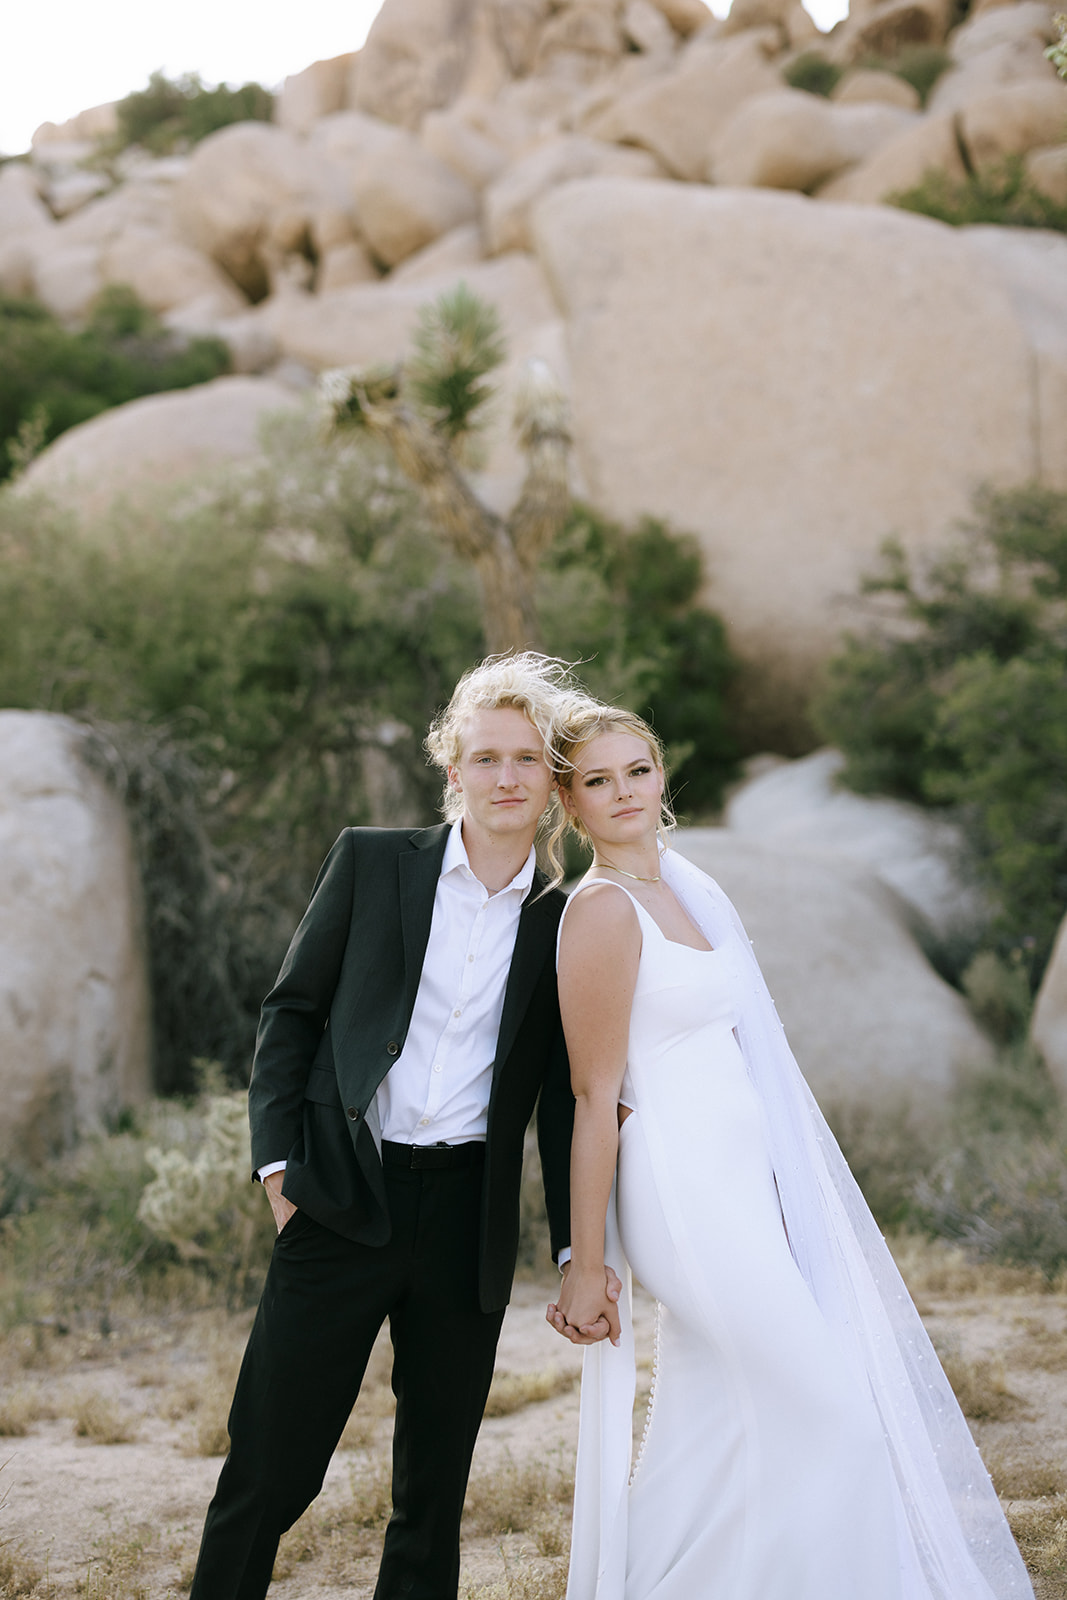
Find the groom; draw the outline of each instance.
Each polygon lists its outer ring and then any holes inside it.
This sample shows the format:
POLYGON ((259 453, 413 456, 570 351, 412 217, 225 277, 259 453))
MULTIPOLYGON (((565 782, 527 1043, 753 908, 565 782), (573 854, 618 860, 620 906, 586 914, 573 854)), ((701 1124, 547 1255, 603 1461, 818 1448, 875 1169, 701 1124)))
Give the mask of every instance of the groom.
POLYGON ((573 1107, 555 986, 555 936, 564 898, 537 871, 532 841, 554 784, 544 742, 560 692, 554 663, 531 654, 487 661, 464 678, 426 740, 432 758, 447 773, 446 824, 428 829, 345 829, 329 855, 262 1015, 249 1094, 253 1160, 280 1229, 229 1415, 231 1447, 208 1511, 191 1600, 258 1600, 267 1592, 279 1538, 313 1500, 355 1400, 375 1338, 387 1317, 394 1349, 393 1514, 388 1526, 374 1600, 456 1600, 459 1571, 459 1527, 468 1475, 516 1260, 523 1136, 535 1105, 553 1254, 569 1240, 568 1169, 573 1107))

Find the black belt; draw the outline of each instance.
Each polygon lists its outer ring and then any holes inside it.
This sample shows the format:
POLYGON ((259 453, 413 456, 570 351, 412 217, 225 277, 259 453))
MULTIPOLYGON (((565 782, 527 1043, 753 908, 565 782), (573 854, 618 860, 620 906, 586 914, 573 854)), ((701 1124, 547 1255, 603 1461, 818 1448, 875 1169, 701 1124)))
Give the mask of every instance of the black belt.
POLYGON ((458 1170, 483 1164, 485 1152, 485 1142, 472 1142, 456 1145, 441 1143, 430 1145, 409 1145, 383 1140, 381 1150, 383 1166, 417 1170, 458 1170))

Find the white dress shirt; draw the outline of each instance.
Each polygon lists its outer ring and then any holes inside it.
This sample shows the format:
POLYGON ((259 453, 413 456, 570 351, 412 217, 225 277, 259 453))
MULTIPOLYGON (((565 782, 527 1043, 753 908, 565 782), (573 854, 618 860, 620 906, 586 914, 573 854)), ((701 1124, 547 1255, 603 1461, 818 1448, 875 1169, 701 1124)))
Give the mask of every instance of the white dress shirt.
MULTIPOLYGON (((455 822, 448 837, 435 894, 431 924, 418 990, 403 1051, 390 1067, 376 1094, 382 1138, 404 1144, 464 1143, 484 1139, 498 1033, 521 907, 532 885, 536 854, 532 847, 524 866, 506 887, 491 895, 471 871, 459 821, 455 822)), ((283 1159, 258 1169, 261 1179, 285 1167, 283 1159)))

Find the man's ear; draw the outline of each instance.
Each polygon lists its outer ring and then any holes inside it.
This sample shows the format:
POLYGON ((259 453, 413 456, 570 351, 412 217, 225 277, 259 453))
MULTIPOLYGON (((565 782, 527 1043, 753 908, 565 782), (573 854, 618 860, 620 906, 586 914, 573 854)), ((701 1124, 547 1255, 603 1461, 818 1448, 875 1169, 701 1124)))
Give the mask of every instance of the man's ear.
POLYGON ((459 772, 455 766, 449 765, 447 769, 447 783, 449 787, 457 793, 462 793, 462 784, 459 772))

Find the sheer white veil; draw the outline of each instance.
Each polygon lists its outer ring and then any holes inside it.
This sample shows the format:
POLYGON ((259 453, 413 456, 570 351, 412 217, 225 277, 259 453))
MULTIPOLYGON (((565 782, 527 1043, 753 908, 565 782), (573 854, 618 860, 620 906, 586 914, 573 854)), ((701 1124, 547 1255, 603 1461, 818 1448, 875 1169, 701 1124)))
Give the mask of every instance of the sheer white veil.
POLYGON ((765 1115, 771 1156, 792 1253, 818 1304, 869 1383, 885 1431, 902 1503, 901 1556, 906 1600, 1032 1600, 1032 1588, 990 1480, 939 1361, 877 1225, 795 1061, 753 951, 734 906, 716 883, 671 848, 662 857, 662 876, 706 938, 727 960, 739 1007, 738 1037, 765 1115))

